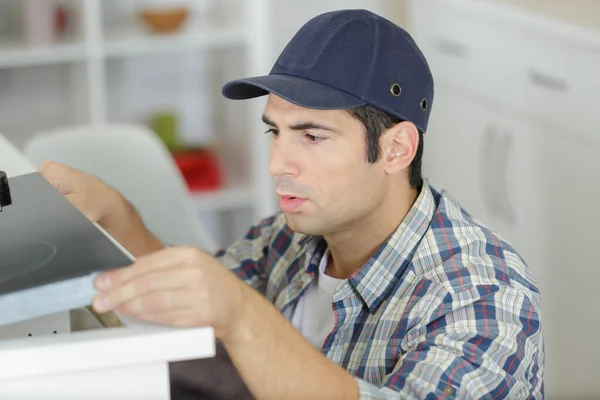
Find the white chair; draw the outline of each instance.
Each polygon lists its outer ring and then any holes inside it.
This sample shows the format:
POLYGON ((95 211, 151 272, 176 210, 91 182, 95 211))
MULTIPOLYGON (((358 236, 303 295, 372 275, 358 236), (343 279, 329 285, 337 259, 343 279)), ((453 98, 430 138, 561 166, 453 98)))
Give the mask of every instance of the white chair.
POLYGON ((192 201, 186 183, 163 142, 150 130, 142 126, 122 124, 105 124, 66 127, 36 134, 24 145, 23 153, 39 167, 45 160, 52 160, 78 169, 96 176, 115 188, 138 210, 146 225, 163 243, 170 245, 191 245, 199 247, 208 252, 216 251, 216 242, 200 225, 200 216, 194 214, 192 201))

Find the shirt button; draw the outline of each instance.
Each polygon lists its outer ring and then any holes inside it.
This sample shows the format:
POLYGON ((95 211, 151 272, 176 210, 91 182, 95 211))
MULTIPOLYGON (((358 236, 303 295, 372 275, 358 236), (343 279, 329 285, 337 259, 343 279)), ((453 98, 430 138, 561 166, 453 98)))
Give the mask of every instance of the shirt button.
POLYGON ((444 389, 444 394, 446 395, 450 395, 454 394, 454 390, 453 387, 449 386, 446 386, 444 389))
POLYGON ((301 290, 303 287, 303 283, 304 282, 300 281, 296 283, 295 286, 296 290, 301 290))

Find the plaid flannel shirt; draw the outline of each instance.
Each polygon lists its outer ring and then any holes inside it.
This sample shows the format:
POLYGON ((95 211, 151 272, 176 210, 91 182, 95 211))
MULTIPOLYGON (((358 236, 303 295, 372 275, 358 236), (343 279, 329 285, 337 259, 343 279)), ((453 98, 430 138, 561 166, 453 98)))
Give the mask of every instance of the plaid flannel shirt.
MULTIPOLYGON (((362 399, 508 398, 512 399, 543 398, 544 349, 542 336, 540 294, 527 266, 511 245, 470 216, 452 197, 425 182, 417 200, 399 227, 362 268, 337 286, 333 298, 332 306, 335 316, 335 326, 323 344, 322 353, 356 377, 362 399)), ((249 229, 247 236, 216 254, 222 263, 263 294, 283 313, 293 308, 318 273, 319 262, 326 249, 324 238, 296 233, 287 228, 283 214, 278 214, 249 229)))

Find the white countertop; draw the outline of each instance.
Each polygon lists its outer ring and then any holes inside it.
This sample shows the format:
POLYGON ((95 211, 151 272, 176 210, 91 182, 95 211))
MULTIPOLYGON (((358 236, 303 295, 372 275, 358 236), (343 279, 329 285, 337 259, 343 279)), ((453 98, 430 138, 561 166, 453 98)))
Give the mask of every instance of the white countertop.
POLYGON ((66 334, 7 340, 0 341, 0 380, 36 376, 51 375, 109 368, 118 368, 122 366, 186 360, 214 356, 215 350, 213 328, 177 329, 152 325, 137 324, 132 327, 103 329, 90 331, 83 331, 66 334))

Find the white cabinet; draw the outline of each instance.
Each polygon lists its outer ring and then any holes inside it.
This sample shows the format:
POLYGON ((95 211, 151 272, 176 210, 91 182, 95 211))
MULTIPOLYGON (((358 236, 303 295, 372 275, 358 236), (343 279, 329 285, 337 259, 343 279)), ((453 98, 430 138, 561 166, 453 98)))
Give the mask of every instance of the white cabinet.
POLYGON ((559 22, 526 14, 522 10, 487 1, 457 0, 414 0, 409 4, 414 37, 430 63, 436 86, 429 130, 425 136, 424 169, 426 176, 447 189, 476 217, 508 239, 526 260, 541 289, 546 360, 545 369, 546 398, 600 398, 597 368, 600 350, 595 344, 600 326, 600 310, 596 283, 600 278, 599 262, 594 251, 600 237, 600 208, 596 203, 600 195, 600 121, 597 110, 600 100, 600 32, 567 26, 559 22))
POLYGON ((599 354, 596 343, 600 329, 598 289, 597 284, 600 280, 600 269, 596 252, 599 238, 600 208, 597 203, 600 196, 600 142, 592 143, 573 136, 570 132, 560 130, 546 134, 540 144, 540 149, 543 155, 544 177, 541 186, 547 195, 541 205, 545 216, 544 233, 544 259, 545 265, 543 301, 545 309, 545 340, 549 350, 547 356, 547 377, 555 382, 548 382, 550 390, 555 389, 557 394, 572 398, 579 398, 599 393, 597 386, 598 372, 597 366, 599 354))
POLYGON ((600 121, 597 110, 600 99, 600 81, 597 75, 600 70, 600 33, 582 37, 565 32, 534 27, 527 43, 530 49, 528 58, 522 52, 523 72, 520 82, 525 89, 521 101, 540 133, 538 140, 540 176, 536 186, 543 197, 537 208, 543 218, 538 234, 543 243, 542 276, 542 298, 544 309, 547 390, 548 398, 596 398, 600 396, 597 365, 600 353, 595 344, 600 326, 600 312, 596 283, 600 278, 599 263, 594 251, 598 243, 600 220, 600 208, 595 204, 600 195, 600 121))
POLYGON ((515 247, 530 265, 534 273, 538 274, 539 262, 531 234, 537 214, 529 211, 536 203, 535 179, 538 172, 534 156, 538 151, 536 131, 531 128, 527 122, 507 113, 502 113, 489 101, 470 97, 454 87, 443 82, 437 82, 434 108, 427 133, 424 138, 424 174, 433 184, 445 189, 462 204, 466 211, 499 234, 515 247))

